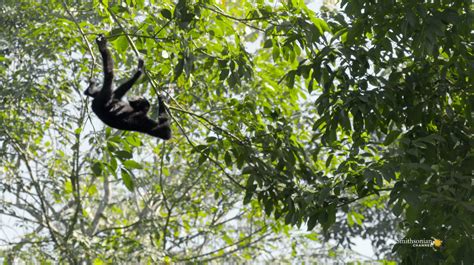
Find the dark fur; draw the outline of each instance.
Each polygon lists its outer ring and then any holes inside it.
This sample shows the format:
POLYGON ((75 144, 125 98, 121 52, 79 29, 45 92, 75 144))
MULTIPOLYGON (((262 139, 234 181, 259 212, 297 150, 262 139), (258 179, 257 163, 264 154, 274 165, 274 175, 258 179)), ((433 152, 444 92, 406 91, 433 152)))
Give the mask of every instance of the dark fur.
POLYGON ((86 95, 93 97, 92 104, 92 110, 103 122, 109 126, 117 129, 142 132, 166 140, 171 139, 171 132, 169 124, 169 119, 163 102, 161 96, 158 97, 159 101, 159 118, 158 123, 147 116, 150 106, 149 102, 144 98, 140 98, 127 101, 122 100, 122 98, 143 73, 143 60, 139 58, 138 68, 137 72, 127 81, 115 90, 112 90, 113 82, 113 60, 107 46, 107 41, 102 34, 96 40, 100 52, 103 60, 104 80, 102 89, 98 90, 94 90, 94 84, 93 82, 85 92, 86 95))

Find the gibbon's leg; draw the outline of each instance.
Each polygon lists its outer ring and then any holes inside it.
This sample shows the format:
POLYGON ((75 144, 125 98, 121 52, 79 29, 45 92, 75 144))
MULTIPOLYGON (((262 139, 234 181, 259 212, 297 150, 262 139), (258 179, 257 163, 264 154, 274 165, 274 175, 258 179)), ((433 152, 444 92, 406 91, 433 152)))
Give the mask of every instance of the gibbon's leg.
POLYGON ((158 122, 151 120, 148 118, 151 129, 150 127, 145 131, 144 132, 153 136, 158 137, 164 140, 168 140, 172 137, 172 133, 170 127, 169 119, 168 114, 166 111, 166 108, 162 99, 161 95, 158 96, 159 104, 159 115, 158 122))
POLYGON ((165 123, 169 121, 169 117, 167 112, 166 111, 165 105, 164 103, 161 95, 158 96, 159 105, 158 116, 159 114, 159 119, 158 123, 160 124, 165 123))
POLYGON ((107 47, 107 41, 104 35, 101 34, 97 37, 96 42, 99 48, 102 57, 103 63, 104 80, 102 89, 100 91, 98 96, 102 98, 102 100, 106 100, 110 99, 112 95, 113 73, 113 60, 110 52, 107 47))
POLYGON ((144 61, 141 59, 139 59, 137 72, 132 76, 132 78, 127 81, 116 89, 113 93, 114 94, 113 97, 120 100, 128 91, 143 73, 143 67, 144 61))
POLYGON ((148 132, 148 134, 158 137, 164 140, 168 140, 172 137, 172 133, 170 128, 169 117, 161 95, 158 96, 159 106, 159 115, 157 125, 153 129, 148 132))

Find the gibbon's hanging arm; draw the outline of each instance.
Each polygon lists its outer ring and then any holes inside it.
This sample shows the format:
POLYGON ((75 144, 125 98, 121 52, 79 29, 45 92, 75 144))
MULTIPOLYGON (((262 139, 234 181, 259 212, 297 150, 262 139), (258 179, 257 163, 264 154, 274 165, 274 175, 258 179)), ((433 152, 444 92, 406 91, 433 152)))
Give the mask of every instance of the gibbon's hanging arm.
POLYGON ((94 82, 91 82, 90 86, 84 91, 85 95, 92 97, 92 110, 105 124, 116 129, 134 131, 145 133, 166 140, 171 138, 171 131, 169 121, 169 117, 167 113, 161 96, 158 96, 159 104, 158 112, 159 116, 158 121, 154 121, 147 116, 150 107, 150 103, 143 97, 127 101, 122 100, 122 98, 139 78, 142 75, 144 63, 142 59, 139 59, 137 72, 127 81, 116 89, 112 91, 114 74, 113 71, 113 60, 110 52, 107 47, 107 41, 104 35, 97 36, 96 42, 102 57, 104 76, 103 86, 100 90, 96 90, 94 82))

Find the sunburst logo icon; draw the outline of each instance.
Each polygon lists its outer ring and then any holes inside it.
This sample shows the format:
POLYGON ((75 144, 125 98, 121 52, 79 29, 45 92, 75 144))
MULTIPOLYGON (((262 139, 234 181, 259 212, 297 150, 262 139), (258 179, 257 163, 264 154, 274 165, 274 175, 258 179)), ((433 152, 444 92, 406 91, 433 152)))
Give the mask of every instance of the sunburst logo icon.
POLYGON ((432 238, 433 240, 432 245, 436 248, 440 248, 442 244, 443 241, 439 239, 433 238, 432 238))

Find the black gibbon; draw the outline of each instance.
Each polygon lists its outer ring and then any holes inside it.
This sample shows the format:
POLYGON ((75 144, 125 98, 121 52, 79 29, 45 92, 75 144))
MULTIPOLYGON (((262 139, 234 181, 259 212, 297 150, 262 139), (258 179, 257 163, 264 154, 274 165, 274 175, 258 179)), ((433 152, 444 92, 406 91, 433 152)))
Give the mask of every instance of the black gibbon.
POLYGON ((146 115, 150 107, 150 103, 143 97, 134 99, 127 101, 121 99, 138 79, 142 75, 144 63, 142 59, 139 59, 137 72, 127 81, 116 89, 112 91, 114 74, 113 71, 113 60, 110 52, 107 47, 107 41, 104 35, 97 36, 96 42, 102 57, 104 76, 103 86, 101 90, 94 89, 95 85, 93 81, 85 91, 85 95, 93 97, 92 104, 92 111, 99 117, 101 121, 111 127, 122 130, 136 131, 148 134, 166 140, 171 139, 171 131, 169 121, 169 117, 167 113, 161 96, 158 97, 159 103, 158 113, 159 117, 158 122, 151 119, 146 115))

